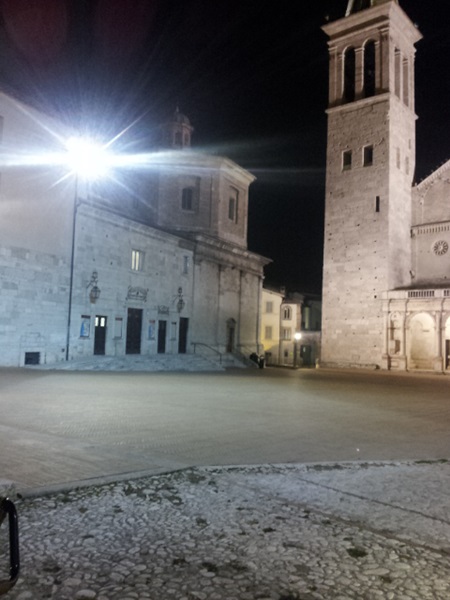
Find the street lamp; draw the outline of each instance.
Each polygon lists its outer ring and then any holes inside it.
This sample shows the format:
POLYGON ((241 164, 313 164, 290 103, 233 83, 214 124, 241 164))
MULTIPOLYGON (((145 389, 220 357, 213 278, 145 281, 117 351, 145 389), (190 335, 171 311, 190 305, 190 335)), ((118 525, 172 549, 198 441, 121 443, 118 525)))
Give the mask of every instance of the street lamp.
POLYGON ((297 368, 298 344, 298 343, 301 339, 303 335, 299 332, 295 332, 294 337, 294 355, 293 368, 297 368))
POLYGON ((70 338, 73 292, 75 253, 76 225, 79 202, 79 187, 80 181, 86 185, 95 180, 106 176, 109 168, 113 163, 113 154, 108 151, 108 146, 100 144, 92 139, 81 137, 71 137, 65 142, 66 153, 64 162, 69 171, 68 176, 73 176, 75 188, 73 203, 71 248, 70 265, 69 294, 65 357, 67 362, 69 360, 70 350, 70 338))

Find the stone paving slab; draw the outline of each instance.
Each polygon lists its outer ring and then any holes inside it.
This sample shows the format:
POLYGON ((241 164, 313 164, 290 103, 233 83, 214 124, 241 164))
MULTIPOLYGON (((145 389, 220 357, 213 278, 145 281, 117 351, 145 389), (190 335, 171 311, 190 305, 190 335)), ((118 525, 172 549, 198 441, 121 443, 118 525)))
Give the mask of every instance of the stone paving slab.
POLYGON ((444 462, 425 464, 410 463, 283 465, 195 468, 167 474, 19 500, 23 564, 22 575, 15 589, 8 596, 9 600, 377 600, 447 600, 450 596, 450 569, 447 516, 450 503, 446 497, 450 467, 444 462), (405 488, 407 502, 402 501, 405 488))

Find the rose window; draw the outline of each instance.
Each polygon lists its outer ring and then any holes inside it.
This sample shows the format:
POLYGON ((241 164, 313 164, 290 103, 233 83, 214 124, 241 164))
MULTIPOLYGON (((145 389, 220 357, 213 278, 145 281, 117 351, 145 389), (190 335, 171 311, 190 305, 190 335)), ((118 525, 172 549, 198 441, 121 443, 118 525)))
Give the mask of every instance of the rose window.
POLYGON ((448 250, 448 243, 445 241, 441 240, 434 243, 433 250, 436 255, 444 255, 448 250))

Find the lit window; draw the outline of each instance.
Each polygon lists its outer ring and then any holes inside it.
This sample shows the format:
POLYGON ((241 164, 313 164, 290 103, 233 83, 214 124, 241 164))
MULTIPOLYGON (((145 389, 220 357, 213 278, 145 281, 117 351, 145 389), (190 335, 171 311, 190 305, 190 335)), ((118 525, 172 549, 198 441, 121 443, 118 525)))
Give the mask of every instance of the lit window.
POLYGON ((352 150, 348 150, 343 152, 342 159, 342 170, 350 170, 352 166, 352 150))
POLYGON ((265 339, 270 340, 272 339, 272 326, 266 326, 265 329, 265 339))
POLYGON ((365 146, 363 150, 363 165, 365 166, 369 166, 373 165, 373 146, 365 146))
POLYGON ((144 258, 144 254, 142 251, 136 250, 132 250, 131 263, 131 269, 135 271, 142 271, 143 269, 144 258))

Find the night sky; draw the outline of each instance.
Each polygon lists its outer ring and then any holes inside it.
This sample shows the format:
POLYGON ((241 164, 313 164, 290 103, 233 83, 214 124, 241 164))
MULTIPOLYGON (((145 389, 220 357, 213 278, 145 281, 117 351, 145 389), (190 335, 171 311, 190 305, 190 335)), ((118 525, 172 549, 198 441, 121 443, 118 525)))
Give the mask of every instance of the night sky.
MULTIPOLYGON (((195 130, 193 145, 206 151, 226 155, 254 173, 258 180, 250 187, 249 247, 275 261, 266 269, 266 283, 285 286, 292 291, 320 292, 322 259, 328 69, 326 36, 320 29, 327 17, 333 19, 344 15, 348 0, 280 0, 276 3, 259 0, 0 0, 2 16, 0 35, 0 80, 6 90, 12 89, 40 107, 70 123, 94 123, 109 137, 134 122, 125 139, 133 148, 145 143, 158 124, 172 114, 176 106, 190 118, 195 130)), ((450 11, 447 0, 400 0, 401 5, 425 36, 419 44, 416 63, 417 155, 417 181, 450 158, 450 76, 450 11)))

